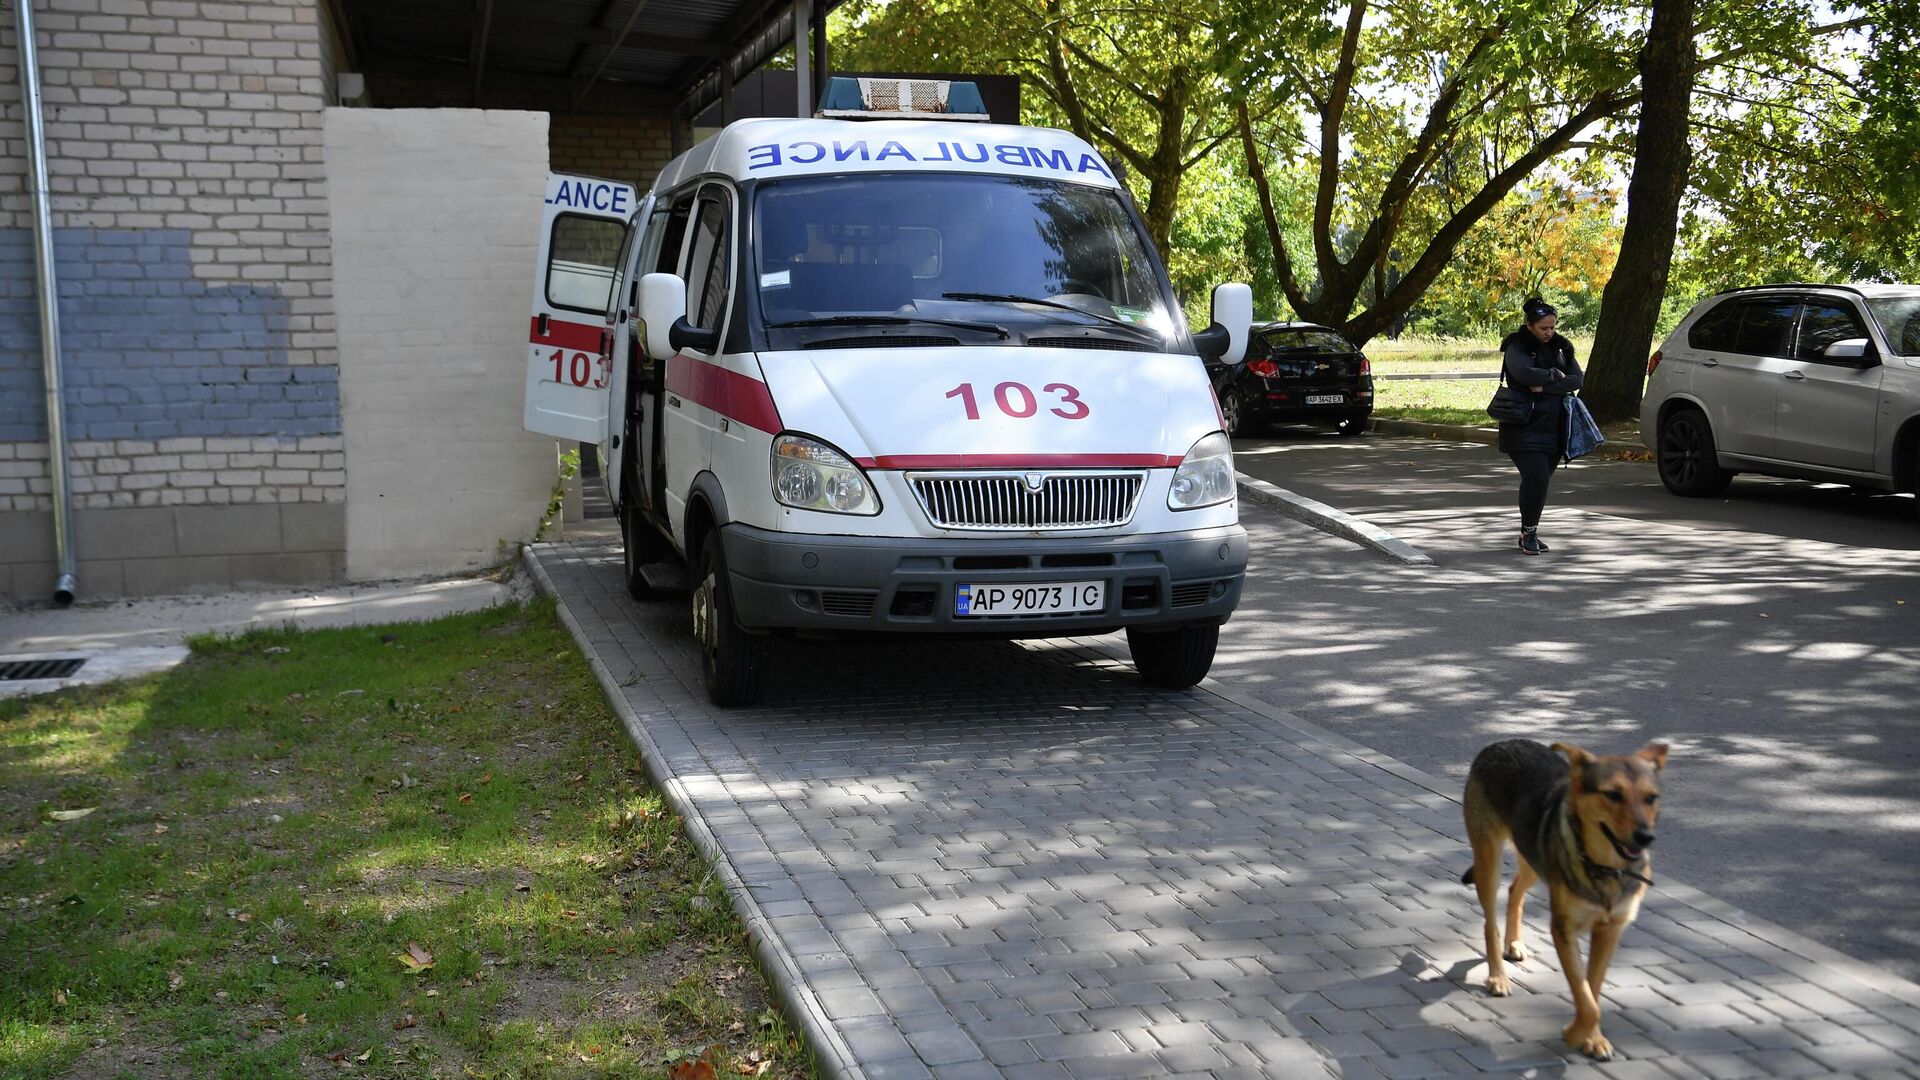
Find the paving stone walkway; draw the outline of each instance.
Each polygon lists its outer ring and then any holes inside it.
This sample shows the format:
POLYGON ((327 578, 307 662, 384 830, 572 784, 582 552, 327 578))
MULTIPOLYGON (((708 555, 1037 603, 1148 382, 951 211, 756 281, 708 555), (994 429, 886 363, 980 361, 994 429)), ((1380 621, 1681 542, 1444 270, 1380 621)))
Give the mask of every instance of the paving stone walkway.
POLYGON ((1116 638, 1037 643, 795 643, 779 657, 765 707, 721 712, 706 704, 682 599, 635 603, 621 588, 618 537, 601 534, 533 547, 528 558, 585 650, 653 772, 729 883, 764 967, 832 1077, 1413 1077, 1513 1070, 1532 1076, 1713 1077, 1848 1075, 1920 1078, 1920 989, 1736 911, 1662 875, 1613 963, 1603 1028, 1620 1056, 1601 1066, 1565 1049, 1559 1034, 1572 1009, 1544 928, 1544 895, 1529 906, 1536 960, 1515 967, 1515 996, 1493 1000, 1480 987, 1479 910, 1458 876, 1470 861, 1450 786, 1218 684, 1180 693, 1142 687, 1116 638))

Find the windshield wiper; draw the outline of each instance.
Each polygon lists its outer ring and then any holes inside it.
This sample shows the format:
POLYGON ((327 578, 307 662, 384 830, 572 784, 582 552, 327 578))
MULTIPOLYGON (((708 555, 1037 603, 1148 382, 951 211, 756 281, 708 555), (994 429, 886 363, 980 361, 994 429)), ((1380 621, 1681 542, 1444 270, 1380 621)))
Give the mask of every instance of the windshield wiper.
POLYGON ((996 324, 913 316, 909 317, 893 315, 861 315, 849 314, 787 321, 768 324, 768 329, 776 329, 844 325, 889 325, 930 324, 996 334, 1001 340, 1010 337, 1009 330, 996 324))
POLYGON ((1160 333, 1150 328, 1052 300, 1018 295, 971 292, 945 292, 941 295, 945 299, 988 302, 1029 304, 1062 310, 1088 317, 1132 332, 1158 344, 1165 345, 1165 339, 1160 333))

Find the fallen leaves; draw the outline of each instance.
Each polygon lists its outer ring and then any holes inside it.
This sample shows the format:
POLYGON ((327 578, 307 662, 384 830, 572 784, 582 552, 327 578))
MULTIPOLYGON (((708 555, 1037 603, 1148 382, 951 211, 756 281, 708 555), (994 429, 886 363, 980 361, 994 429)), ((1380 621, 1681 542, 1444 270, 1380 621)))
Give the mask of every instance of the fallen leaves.
POLYGON ((97 805, 83 808, 59 810, 50 810, 45 813, 48 820, 58 822, 76 820, 92 814, 97 810, 97 805))
POLYGON ((674 1062, 668 1066, 668 1080, 717 1080, 717 1072, 708 1057, 704 1054, 701 1058, 689 1061, 685 1060, 674 1062))
POLYGON ((394 1021, 391 1027, 395 1030, 402 1030, 412 1028, 417 1026, 418 1020, 410 1013, 404 1015, 399 1019, 394 1021))
POLYGON ((434 966, 434 956, 416 942, 409 942, 406 952, 393 954, 406 970, 413 974, 422 974, 434 966))

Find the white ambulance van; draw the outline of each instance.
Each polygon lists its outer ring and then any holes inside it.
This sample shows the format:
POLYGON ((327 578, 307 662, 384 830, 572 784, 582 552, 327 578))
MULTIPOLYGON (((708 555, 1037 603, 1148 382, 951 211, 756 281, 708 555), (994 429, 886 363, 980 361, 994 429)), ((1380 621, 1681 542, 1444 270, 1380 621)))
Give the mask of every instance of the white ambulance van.
POLYGON ((626 586, 636 599, 688 591, 710 697, 722 706, 755 702, 781 639, 875 632, 1007 637, 1090 635, 1125 629, 1136 670, 1153 686, 1189 687, 1209 671, 1219 628, 1238 604, 1247 558, 1229 442, 1200 356, 1238 361, 1251 320, 1251 292, 1237 283, 1214 290, 1212 327, 1191 333, 1144 225, 1100 154, 1064 131, 933 120, 754 119, 738 121, 669 163, 644 199, 623 185, 563 175, 551 179, 527 365, 526 427, 595 445, 624 537, 626 586))

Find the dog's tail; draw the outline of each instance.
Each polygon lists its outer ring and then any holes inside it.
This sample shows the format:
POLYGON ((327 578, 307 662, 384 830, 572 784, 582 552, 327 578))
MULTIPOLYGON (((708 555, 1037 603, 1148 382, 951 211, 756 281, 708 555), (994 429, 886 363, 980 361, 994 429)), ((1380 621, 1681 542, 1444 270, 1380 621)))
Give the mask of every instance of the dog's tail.
POLYGON ((1474 868, 1470 865, 1460 878, 1461 885, 1471 885, 1474 881, 1474 868))

